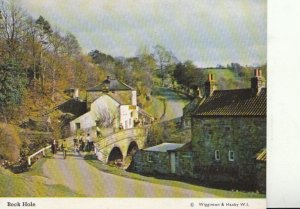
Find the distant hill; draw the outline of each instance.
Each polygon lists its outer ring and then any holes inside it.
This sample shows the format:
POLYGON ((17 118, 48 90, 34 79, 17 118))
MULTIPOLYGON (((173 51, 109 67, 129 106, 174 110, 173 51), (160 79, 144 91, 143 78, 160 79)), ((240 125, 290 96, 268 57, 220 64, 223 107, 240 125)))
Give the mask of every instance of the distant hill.
POLYGON ((205 79, 201 79, 200 83, 201 83, 203 87, 204 83, 207 79, 208 74, 213 74, 216 81, 217 81, 218 89, 228 89, 245 88, 249 88, 251 84, 250 80, 253 75, 253 68, 243 68, 236 72, 234 70, 227 68, 198 68, 197 71, 199 71, 199 76, 201 76, 205 79))

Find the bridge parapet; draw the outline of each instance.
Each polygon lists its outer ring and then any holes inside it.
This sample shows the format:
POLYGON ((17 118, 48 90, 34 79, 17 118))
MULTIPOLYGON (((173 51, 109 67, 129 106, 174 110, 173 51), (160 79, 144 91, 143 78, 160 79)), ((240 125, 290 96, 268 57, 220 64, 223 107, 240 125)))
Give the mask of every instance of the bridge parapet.
POLYGON ((113 147, 119 147, 123 155, 127 155, 127 150, 131 142, 134 141, 138 144, 138 148, 140 149, 144 147, 149 126, 145 127, 139 127, 130 129, 126 129, 110 135, 106 136, 102 138, 97 142, 95 144, 95 151, 98 158, 100 160, 103 162, 107 163, 108 157, 113 147))

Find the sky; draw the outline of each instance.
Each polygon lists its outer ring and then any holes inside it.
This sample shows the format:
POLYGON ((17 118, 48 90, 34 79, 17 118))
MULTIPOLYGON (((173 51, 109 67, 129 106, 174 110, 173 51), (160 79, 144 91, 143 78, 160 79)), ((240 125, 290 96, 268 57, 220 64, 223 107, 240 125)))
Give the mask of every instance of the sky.
POLYGON ((85 54, 96 49, 102 52, 116 57, 121 56, 128 57, 135 56, 141 48, 147 48, 151 51, 154 46, 158 44, 173 52, 180 61, 191 60, 200 67, 215 66, 219 64, 225 65, 232 62, 237 62, 243 65, 259 65, 267 62, 267 0, 155 0, 39 0, 19 0, 19 5, 35 18, 41 15, 61 31, 73 33, 77 38, 85 54))

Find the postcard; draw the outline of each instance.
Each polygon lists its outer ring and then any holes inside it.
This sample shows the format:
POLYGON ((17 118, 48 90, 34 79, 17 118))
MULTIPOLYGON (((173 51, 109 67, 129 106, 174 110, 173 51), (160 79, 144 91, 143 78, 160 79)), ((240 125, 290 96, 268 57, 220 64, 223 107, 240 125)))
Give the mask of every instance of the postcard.
POLYGON ((237 0, 211 0, 173 1, 143 0, 139 1, 55 0, 0 0, 0 75, 1 79, 0 96, 0 183, 0 208, 7 208, 150 208, 266 208, 267 120, 267 92, 268 74, 267 49, 267 1, 237 0))

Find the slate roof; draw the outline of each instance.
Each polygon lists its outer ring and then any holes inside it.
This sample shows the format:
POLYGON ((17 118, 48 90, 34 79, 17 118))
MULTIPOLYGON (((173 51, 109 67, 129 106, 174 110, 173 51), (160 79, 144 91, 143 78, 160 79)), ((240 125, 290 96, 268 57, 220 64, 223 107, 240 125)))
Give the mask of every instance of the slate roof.
POLYGON ((111 79, 107 80, 107 79, 100 84, 89 89, 86 90, 89 91, 107 91, 105 90, 114 91, 120 91, 129 90, 133 90, 133 88, 126 84, 116 79, 111 79))
POLYGON ((193 115, 198 116, 266 116, 266 88, 262 88, 258 95, 253 95, 251 89, 247 89, 225 90, 215 90, 212 95, 202 100, 202 101, 195 111, 193 115))
POLYGON ((177 148, 176 151, 192 151, 192 149, 193 147, 191 142, 187 142, 189 143, 184 144, 184 146, 177 148))
POLYGON ((121 95, 116 93, 112 93, 110 92, 106 94, 109 96, 119 103, 119 104, 124 105, 131 105, 131 97, 127 95, 121 95))
POLYGON ((144 149, 146 151, 161 152, 166 152, 172 150, 174 150, 183 146, 184 146, 184 144, 174 143, 164 143, 151 147, 144 149))

